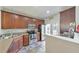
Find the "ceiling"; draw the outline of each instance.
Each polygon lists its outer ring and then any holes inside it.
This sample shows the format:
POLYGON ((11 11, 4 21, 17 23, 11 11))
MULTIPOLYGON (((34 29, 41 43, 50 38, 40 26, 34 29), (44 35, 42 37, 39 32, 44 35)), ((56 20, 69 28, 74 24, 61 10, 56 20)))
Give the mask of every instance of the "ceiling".
POLYGON ((4 6, 2 7, 1 8, 1 9, 7 11, 19 14, 32 17, 35 18, 43 19, 43 20, 50 16, 55 14, 59 12, 67 9, 73 7, 71 6, 4 6))

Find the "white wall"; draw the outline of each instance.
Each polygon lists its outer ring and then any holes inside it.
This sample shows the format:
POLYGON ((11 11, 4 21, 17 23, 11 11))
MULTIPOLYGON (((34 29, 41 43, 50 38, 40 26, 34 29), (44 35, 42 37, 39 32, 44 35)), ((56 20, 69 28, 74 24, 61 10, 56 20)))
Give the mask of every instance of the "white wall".
MULTIPOLYGON (((60 14, 58 13, 59 14, 54 14, 56 15, 52 16, 52 19, 49 19, 45 20, 45 24, 50 24, 55 25, 56 23, 56 28, 58 36, 60 33, 60 14)), ((53 32, 53 34, 54 34, 54 33, 53 32)))
POLYGON ((50 22, 53 26, 54 25, 56 24, 56 29, 59 35, 60 33, 60 14, 58 14, 60 13, 56 14, 53 16, 53 20, 52 18, 50 22))
POLYGON ((45 29, 46 30, 45 34, 50 34, 48 35, 52 34, 51 31, 51 24, 46 24, 45 29))
POLYGON ((76 26, 79 25, 79 6, 77 6, 76 9, 76 26))
POLYGON ((0 30, 1 28, 1 10, 0 12, 0 30))
MULTIPOLYGON (((79 6, 77 6, 76 9, 76 16, 75 14, 76 18, 76 29, 78 24, 79 26, 79 6)), ((74 39, 75 39, 79 40, 79 33, 75 33, 74 39)))

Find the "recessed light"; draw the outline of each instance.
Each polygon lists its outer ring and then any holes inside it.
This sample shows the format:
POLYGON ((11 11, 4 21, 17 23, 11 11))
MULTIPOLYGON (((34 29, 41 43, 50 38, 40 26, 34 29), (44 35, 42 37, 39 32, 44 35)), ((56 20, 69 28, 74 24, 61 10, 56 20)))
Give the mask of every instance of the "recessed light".
POLYGON ((48 14, 51 12, 48 10, 45 12, 48 14))

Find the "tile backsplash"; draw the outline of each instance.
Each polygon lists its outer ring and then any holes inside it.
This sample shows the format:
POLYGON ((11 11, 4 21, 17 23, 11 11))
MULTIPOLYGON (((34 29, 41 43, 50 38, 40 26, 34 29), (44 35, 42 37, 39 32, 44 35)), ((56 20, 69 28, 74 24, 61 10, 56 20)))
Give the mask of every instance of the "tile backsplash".
POLYGON ((22 32, 26 32, 28 30, 26 29, 0 29, 0 35, 8 33, 15 33, 22 32))

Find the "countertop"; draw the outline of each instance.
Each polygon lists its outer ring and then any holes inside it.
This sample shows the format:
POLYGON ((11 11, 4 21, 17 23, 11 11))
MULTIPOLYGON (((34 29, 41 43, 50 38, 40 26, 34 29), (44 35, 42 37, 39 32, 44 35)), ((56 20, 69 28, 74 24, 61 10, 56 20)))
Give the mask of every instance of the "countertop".
POLYGON ((16 36, 9 38, 0 40, 0 53, 6 53, 11 43, 14 39, 15 38, 17 38, 24 35, 29 35, 27 34, 21 34, 23 35, 16 36))
POLYGON ((50 35, 46 35, 46 41, 45 39, 46 45, 45 43, 46 49, 46 53, 79 53, 79 40, 77 40, 73 39, 60 36, 50 35))
POLYGON ((73 38, 70 38, 62 36, 56 35, 52 35, 46 34, 46 36, 56 37, 56 38, 67 41, 79 44, 79 40, 75 38, 71 39, 73 38))

